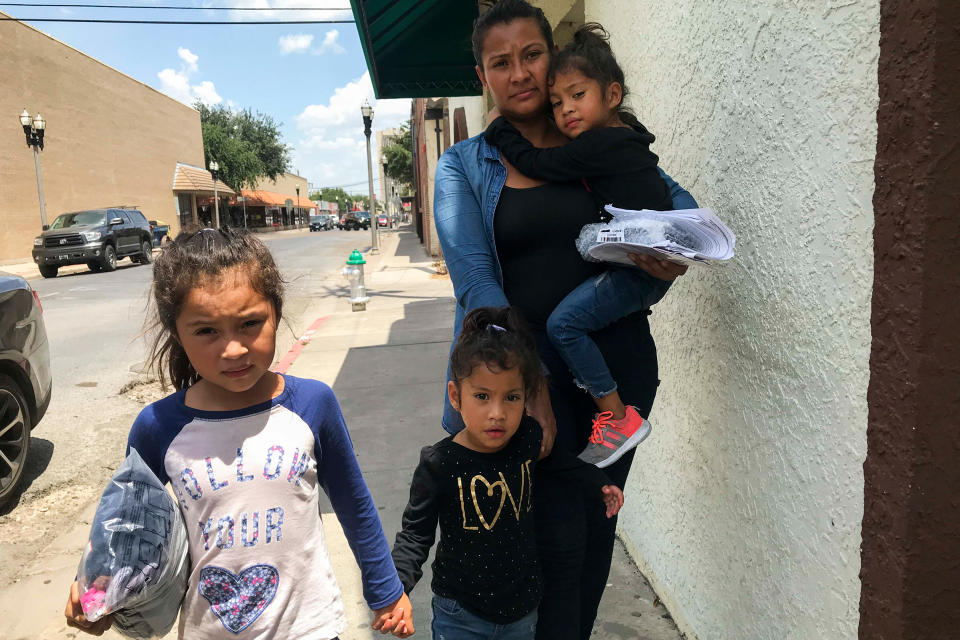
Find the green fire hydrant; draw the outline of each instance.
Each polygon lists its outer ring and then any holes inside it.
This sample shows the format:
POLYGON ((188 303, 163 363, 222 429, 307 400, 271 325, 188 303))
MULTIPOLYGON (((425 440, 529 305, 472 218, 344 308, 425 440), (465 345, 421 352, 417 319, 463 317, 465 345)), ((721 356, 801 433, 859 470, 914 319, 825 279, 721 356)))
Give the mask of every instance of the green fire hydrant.
POLYGON ((350 296, 349 300, 352 306, 352 311, 362 311, 366 309, 366 304, 369 300, 366 291, 364 280, 364 270, 363 266, 366 262, 360 252, 356 249, 350 254, 342 273, 348 280, 350 285, 350 296))

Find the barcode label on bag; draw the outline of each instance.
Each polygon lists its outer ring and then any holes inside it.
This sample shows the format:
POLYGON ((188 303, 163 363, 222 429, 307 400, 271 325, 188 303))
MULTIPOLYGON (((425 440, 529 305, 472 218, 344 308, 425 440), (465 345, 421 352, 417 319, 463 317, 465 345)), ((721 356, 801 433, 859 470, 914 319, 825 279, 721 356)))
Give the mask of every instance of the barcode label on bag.
POLYGON ((597 241, 598 243, 619 242, 624 242, 624 233, 622 229, 602 229, 598 232, 597 241))

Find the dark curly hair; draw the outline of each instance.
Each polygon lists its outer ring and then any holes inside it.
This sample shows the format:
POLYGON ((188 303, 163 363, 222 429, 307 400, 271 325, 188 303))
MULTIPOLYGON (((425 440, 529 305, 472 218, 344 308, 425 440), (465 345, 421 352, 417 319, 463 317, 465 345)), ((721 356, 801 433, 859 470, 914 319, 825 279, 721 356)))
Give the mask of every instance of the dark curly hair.
POLYGON ((477 366, 484 364, 493 371, 502 371, 519 368, 523 382, 525 395, 529 398, 534 396, 539 388, 542 376, 536 343, 519 312, 510 307, 482 307, 473 310, 464 317, 462 330, 451 354, 450 368, 453 382, 459 387, 462 380, 469 377, 477 366))
POLYGON ((587 77, 597 81, 604 90, 613 82, 619 83, 622 89, 622 97, 617 109, 621 113, 631 113, 624 105, 628 94, 623 71, 616 59, 609 43, 609 34, 599 23, 591 22, 583 25, 576 30, 572 41, 565 46, 552 58, 548 74, 548 82, 552 84, 556 74, 571 71, 578 71, 587 77))
POLYGON ((483 69, 482 57, 484 41, 487 34, 492 27, 502 24, 507 24, 516 19, 533 19, 543 35, 548 48, 548 54, 553 52, 555 48, 552 29, 542 9, 533 6, 524 0, 501 0, 494 4, 485 12, 475 19, 471 38, 472 50, 477 66, 483 69))
POLYGON ((155 369, 164 389, 169 381, 178 390, 185 389, 199 380, 199 375, 189 361, 177 337, 176 324, 183 302, 190 290, 206 280, 217 280, 229 269, 240 268, 248 275, 251 287, 273 304, 278 324, 282 316, 284 282, 270 252, 261 240, 244 230, 200 228, 193 226, 182 231, 173 242, 166 245, 154 264, 151 292, 152 321, 147 330, 152 334, 152 344, 147 362, 150 369, 155 369))

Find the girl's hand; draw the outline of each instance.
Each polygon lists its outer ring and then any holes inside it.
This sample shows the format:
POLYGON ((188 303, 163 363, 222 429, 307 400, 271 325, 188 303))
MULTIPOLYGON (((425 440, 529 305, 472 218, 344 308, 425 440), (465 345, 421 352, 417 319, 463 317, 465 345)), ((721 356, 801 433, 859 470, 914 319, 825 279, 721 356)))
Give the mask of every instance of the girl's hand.
POLYGON ((602 494, 602 499, 606 506, 606 514, 607 518, 611 518, 619 512, 624 503, 624 498, 622 490, 615 485, 606 485, 601 488, 602 494))
POLYGON ((393 633, 396 637, 405 638, 412 636, 415 631, 412 616, 412 606, 407 595, 403 594, 397 601, 387 606, 374 611, 375 619, 371 626, 375 630, 379 630, 382 634, 393 633))
POLYGON ((80 599, 78 583, 74 582, 71 586, 64 614, 67 620, 68 626, 78 628, 87 633, 98 636, 102 635, 112 624, 112 615, 108 615, 101 618, 95 622, 88 621, 84 615, 80 599))
POLYGON ((668 260, 661 260, 646 254, 637 254, 631 253, 627 255, 639 268, 656 278, 666 281, 673 281, 678 277, 686 273, 688 267, 668 260))

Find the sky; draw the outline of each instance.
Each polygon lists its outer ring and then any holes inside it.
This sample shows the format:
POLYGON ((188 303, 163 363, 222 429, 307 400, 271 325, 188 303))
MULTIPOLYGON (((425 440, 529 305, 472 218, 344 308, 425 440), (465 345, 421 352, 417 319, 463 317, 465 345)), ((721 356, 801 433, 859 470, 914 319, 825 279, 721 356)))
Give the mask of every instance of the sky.
MULTIPOLYGON (((188 105, 198 99, 210 105, 225 105, 237 109, 249 108, 269 115, 280 124, 284 142, 292 148, 292 170, 317 186, 341 186, 351 193, 367 193, 366 149, 360 107, 365 98, 374 108, 373 131, 397 126, 410 118, 410 100, 376 100, 348 0, 153 0, 86 0, 92 4, 119 4, 197 6, 339 8, 343 11, 172 11, 0 6, 2 10, 18 18, 65 17, 158 20, 352 20, 346 24, 282 25, 131 25, 68 23, 31 23, 39 30, 188 105)), ((377 159, 375 132, 372 138, 374 163, 377 159)), ((380 188, 374 166, 375 190, 380 188)))

